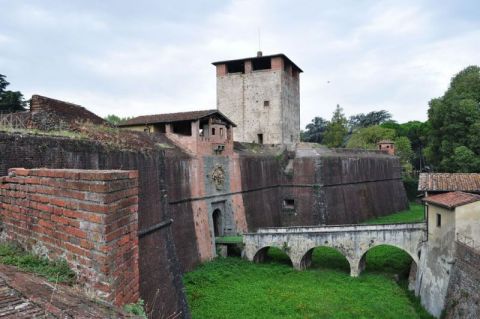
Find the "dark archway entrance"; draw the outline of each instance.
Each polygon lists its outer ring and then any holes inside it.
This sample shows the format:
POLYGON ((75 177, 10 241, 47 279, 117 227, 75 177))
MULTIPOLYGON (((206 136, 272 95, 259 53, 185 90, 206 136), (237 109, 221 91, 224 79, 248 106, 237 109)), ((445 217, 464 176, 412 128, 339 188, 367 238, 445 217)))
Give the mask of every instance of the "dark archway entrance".
POLYGON ((221 211, 220 209, 215 209, 213 212, 212 217, 213 221, 214 235, 216 237, 220 237, 224 235, 223 232, 222 212, 221 211))

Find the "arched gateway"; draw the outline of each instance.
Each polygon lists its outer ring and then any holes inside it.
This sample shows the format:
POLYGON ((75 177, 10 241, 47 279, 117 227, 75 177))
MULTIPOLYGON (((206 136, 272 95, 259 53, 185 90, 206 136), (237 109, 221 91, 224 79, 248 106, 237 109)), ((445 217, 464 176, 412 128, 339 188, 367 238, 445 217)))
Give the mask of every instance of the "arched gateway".
POLYGON ((275 247, 280 249, 288 255, 294 267, 299 270, 305 269, 310 265, 313 248, 321 246, 331 247, 342 253, 350 263, 350 275, 356 277, 365 269, 365 256, 370 249, 379 245, 389 245, 397 247, 407 252, 417 265, 419 261, 419 252, 426 237, 426 223, 415 223, 411 224, 356 225, 341 225, 313 227, 296 227, 266 228, 260 229, 255 233, 244 234, 245 256, 250 261, 261 261, 267 247, 275 247))

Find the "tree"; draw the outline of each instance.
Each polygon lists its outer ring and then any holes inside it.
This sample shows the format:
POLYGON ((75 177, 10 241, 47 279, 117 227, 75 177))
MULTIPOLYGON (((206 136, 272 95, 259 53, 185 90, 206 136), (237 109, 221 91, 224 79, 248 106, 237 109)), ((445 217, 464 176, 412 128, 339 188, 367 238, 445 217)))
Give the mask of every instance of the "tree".
POLYGON ((377 147, 377 143, 381 140, 393 140, 396 134, 394 130, 376 125, 363 128, 361 128, 352 134, 347 144, 347 148, 353 148, 376 149, 377 147))
POLYGON ((324 135, 329 122, 321 117, 316 117, 306 126, 306 130, 303 132, 302 137, 302 141, 315 143, 319 143, 319 144, 323 142, 324 135))
POLYGON ((478 172, 480 165, 480 158, 471 150, 465 146, 461 146, 456 148, 455 148, 452 160, 456 170, 457 171, 470 173, 468 172, 478 172))
POLYGON ((363 128, 376 125, 379 125, 391 120, 392 116, 388 111, 384 110, 378 111, 373 111, 366 114, 361 113, 350 117, 348 123, 349 128, 351 133, 357 129, 363 128))
POLYGON ((414 167, 418 170, 422 170, 425 166, 425 157, 423 153, 424 150, 427 145, 427 143, 430 131, 430 122, 411 121, 401 124, 392 121, 388 121, 380 125, 381 127, 386 128, 394 129, 396 133, 397 137, 407 137, 410 141, 413 154, 411 161, 414 167))
POLYGON ((132 118, 130 117, 120 117, 116 115, 110 114, 111 115, 107 115, 104 119, 105 120, 111 124, 116 126, 121 124, 125 122, 130 119, 132 118))
POLYGON ((457 164, 458 159, 462 161, 466 158, 471 158, 472 153, 476 159, 480 156, 480 111, 480 68, 477 66, 469 66, 452 78, 450 86, 443 96, 439 98, 432 99, 429 104, 428 116, 431 127, 428 143, 425 154, 431 164, 433 164, 438 171, 453 172, 461 172, 465 170, 477 172, 480 172, 480 163, 473 161, 472 165, 457 164))
POLYGON ((347 120, 343 112, 343 110, 338 104, 333 114, 331 121, 327 125, 324 136, 323 141, 328 147, 339 147, 343 146, 345 138, 348 132, 347 127, 347 120))
POLYGON ((18 91, 13 91, 5 90, 10 83, 6 81, 6 76, 0 74, 0 113, 4 112, 7 113, 21 111, 25 111, 26 102, 23 97, 22 93, 18 91))

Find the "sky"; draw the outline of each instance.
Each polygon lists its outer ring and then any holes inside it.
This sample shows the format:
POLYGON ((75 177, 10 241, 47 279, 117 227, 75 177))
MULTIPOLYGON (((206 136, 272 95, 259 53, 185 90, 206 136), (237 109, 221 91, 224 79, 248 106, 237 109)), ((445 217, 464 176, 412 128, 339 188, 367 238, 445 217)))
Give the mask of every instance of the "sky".
POLYGON ((290 0, 214 1, 196 0, 192 1, 58 0, 21 1, 15 0, 0 0, 0 74, 7 75, 10 90, 19 90, 28 98, 34 93, 82 105, 101 116, 112 114, 130 116, 216 108, 216 91, 215 68, 210 62, 254 56, 260 47, 264 54, 284 53, 302 69, 300 88, 302 129, 315 115, 330 119, 337 104, 341 106, 347 116, 383 109, 388 110, 398 122, 427 119, 428 101, 443 94, 448 87, 451 77, 467 66, 480 64, 480 1, 423 1, 419 0, 377 1, 360 0, 314 1, 290 0))

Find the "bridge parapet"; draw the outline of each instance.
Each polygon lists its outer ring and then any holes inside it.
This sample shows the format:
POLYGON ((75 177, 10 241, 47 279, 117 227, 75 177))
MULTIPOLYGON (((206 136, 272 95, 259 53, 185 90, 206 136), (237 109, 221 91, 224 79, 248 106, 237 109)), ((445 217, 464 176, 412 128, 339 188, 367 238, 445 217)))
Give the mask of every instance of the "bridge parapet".
POLYGON ((299 270, 307 268, 310 264, 313 248, 324 246, 334 248, 343 254, 349 262, 352 276, 358 276, 365 267, 365 256, 368 250, 379 245, 389 245, 397 247, 407 252, 417 264, 420 258, 419 251, 426 238, 426 223, 413 223, 411 224, 351 225, 344 225, 322 226, 265 228, 259 229, 257 233, 246 233, 243 238, 245 245, 245 256, 248 260, 259 262, 265 258, 269 247, 275 247, 284 251, 290 258, 294 267, 299 270))
POLYGON ((388 230, 426 230, 426 223, 422 222, 420 223, 413 223, 391 224, 375 224, 371 225, 355 224, 333 225, 323 226, 301 226, 281 227, 277 227, 259 228, 256 233, 250 233, 247 235, 254 234, 277 233, 298 233, 321 232, 334 232, 357 231, 365 231, 388 230))

